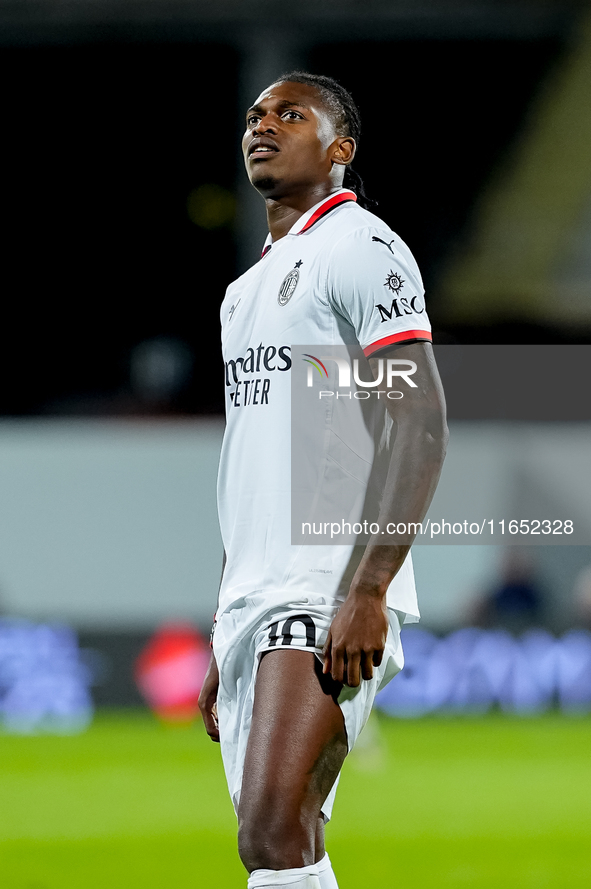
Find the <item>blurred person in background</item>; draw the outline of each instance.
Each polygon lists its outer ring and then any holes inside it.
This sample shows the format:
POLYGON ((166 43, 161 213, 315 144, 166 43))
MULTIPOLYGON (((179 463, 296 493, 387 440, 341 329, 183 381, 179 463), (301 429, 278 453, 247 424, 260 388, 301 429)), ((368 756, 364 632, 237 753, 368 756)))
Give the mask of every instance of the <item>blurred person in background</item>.
POLYGON ((157 337, 140 342, 131 352, 129 366, 130 385, 133 401, 138 405, 137 409, 153 413, 165 413, 174 411, 180 396, 186 388, 192 374, 194 359, 193 355, 187 344, 176 338, 170 337, 157 337))
POLYGON ((48 403, 46 409, 48 413, 87 416, 138 416, 155 417, 181 415, 186 412, 185 400, 192 380, 195 360, 191 348, 181 339, 169 336, 156 336, 139 342, 131 348, 127 357, 127 378, 123 384, 112 391, 79 394, 59 398, 48 403))
POLYGON ((574 586, 574 614, 576 624, 586 629, 591 630, 591 565, 588 565, 580 571, 576 578, 574 586))
MULTIPOLYGON (((379 357, 415 363, 413 397, 387 403, 396 428, 379 518, 383 528, 394 514, 399 522, 421 522, 433 495, 443 460, 447 437, 443 396, 433 357, 420 273, 408 248, 370 209, 360 178, 351 169, 360 134, 359 113, 350 94, 333 79, 297 72, 284 76, 264 90, 247 113, 243 149, 249 180, 265 199, 270 233, 260 261, 229 287, 221 309, 223 353, 226 366, 226 430, 220 462, 218 497, 225 561, 212 640, 213 654, 200 698, 206 731, 221 746, 227 780, 239 821, 239 855, 250 874, 248 888, 336 889, 337 884, 324 844, 324 824, 330 817, 340 769, 369 715, 376 692, 403 667, 400 623, 419 619, 409 543, 387 545, 375 534, 366 547, 339 545, 291 546, 290 524, 291 468, 290 455, 291 343, 360 345, 378 381, 379 357)), ((382 163, 389 171, 393 161, 390 140, 384 136, 382 163)))
POLYGON ((541 623, 543 615, 543 594, 534 566, 531 555, 519 547, 506 550, 502 562, 500 579, 487 593, 476 601, 470 621, 477 626, 488 627, 500 627, 514 633, 519 633, 533 626, 537 626, 541 623))

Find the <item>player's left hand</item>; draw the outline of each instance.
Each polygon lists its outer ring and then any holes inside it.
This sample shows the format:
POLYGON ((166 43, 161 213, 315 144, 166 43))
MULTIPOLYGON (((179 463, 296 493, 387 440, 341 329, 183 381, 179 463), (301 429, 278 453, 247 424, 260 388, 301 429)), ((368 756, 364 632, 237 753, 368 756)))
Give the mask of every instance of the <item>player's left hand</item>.
POLYGON ((202 714, 204 723, 207 733, 212 740, 219 743, 220 739, 218 722, 217 717, 217 697, 219 686, 219 673, 216 661, 213 652, 212 652, 208 668, 199 697, 198 703, 202 714))
POLYGON ((335 681, 351 687, 359 686, 361 678, 370 680, 373 676, 373 667, 381 665, 389 627, 385 598, 351 590, 347 599, 332 622, 323 651, 324 662, 323 673, 330 673, 335 681))

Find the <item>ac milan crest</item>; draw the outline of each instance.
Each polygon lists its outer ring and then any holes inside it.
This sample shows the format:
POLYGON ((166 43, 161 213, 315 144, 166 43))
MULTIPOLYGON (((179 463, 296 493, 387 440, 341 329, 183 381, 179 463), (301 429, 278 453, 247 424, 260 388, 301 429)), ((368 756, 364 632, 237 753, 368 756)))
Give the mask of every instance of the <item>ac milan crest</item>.
POLYGON ((302 264, 302 260, 299 260, 285 278, 280 286, 278 294, 278 304, 284 307, 291 298, 297 286, 299 279, 299 268, 302 264))

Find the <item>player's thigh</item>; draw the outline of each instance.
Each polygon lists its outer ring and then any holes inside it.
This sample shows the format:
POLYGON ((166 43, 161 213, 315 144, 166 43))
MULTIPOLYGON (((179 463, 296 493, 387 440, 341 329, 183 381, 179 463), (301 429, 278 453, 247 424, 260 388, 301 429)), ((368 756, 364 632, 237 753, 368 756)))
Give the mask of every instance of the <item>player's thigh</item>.
POLYGON ((320 808, 337 778, 347 752, 347 740, 343 715, 336 699, 341 688, 323 675, 320 662, 313 652, 298 650, 269 651, 262 657, 257 676, 251 727, 245 760, 239 812, 241 816, 256 813, 260 816, 261 809, 269 813, 307 813, 315 821, 320 814, 320 808))

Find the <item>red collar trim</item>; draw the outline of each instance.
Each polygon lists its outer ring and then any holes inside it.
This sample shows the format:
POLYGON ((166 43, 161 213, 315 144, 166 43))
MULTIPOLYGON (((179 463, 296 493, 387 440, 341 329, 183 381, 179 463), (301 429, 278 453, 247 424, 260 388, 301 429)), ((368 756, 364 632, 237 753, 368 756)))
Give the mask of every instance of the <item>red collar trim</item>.
POLYGON ((343 191, 326 199, 314 212, 299 231, 293 233, 302 234, 308 230, 321 218, 337 206, 345 202, 357 202, 357 195, 351 191, 343 191))
MULTIPOLYGON (((297 231, 295 226, 287 233, 298 235, 307 231, 321 218, 331 211, 337 206, 346 202, 357 202, 357 196, 354 192, 347 190, 343 190, 336 194, 330 196, 317 207, 306 221, 302 224, 302 228, 297 231)), ((272 240, 271 242, 269 234, 261 255, 261 259, 265 257, 272 247, 272 240)))

